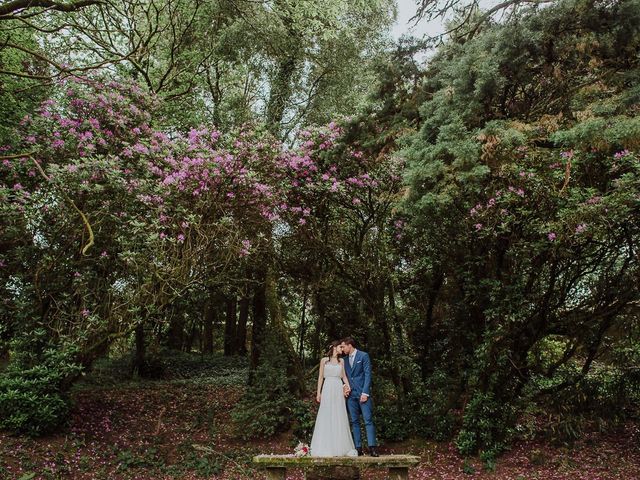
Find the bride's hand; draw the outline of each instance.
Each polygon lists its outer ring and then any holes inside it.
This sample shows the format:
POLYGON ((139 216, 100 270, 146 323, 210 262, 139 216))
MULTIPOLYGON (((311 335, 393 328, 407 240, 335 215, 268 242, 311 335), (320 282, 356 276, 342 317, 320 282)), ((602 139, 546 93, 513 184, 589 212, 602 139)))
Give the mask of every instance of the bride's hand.
POLYGON ((321 402, 321 394, 318 393, 316 397, 316 402, 319 403, 321 402))

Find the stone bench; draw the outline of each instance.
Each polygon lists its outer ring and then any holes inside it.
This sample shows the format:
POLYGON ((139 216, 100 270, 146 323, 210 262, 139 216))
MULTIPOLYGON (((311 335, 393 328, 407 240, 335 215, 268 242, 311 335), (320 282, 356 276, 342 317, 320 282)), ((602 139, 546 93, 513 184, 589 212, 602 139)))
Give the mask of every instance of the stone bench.
POLYGON ((296 457, 292 455, 258 455, 253 458, 253 465, 266 470, 267 480, 285 480, 287 468, 297 468, 304 469, 306 480, 319 479, 359 479, 359 468, 388 468, 389 480, 409 480, 408 474, 409 468, 418 465, 421 457, 409 455, 382 455, 378 457, 363 456, 357 457, 296 457))

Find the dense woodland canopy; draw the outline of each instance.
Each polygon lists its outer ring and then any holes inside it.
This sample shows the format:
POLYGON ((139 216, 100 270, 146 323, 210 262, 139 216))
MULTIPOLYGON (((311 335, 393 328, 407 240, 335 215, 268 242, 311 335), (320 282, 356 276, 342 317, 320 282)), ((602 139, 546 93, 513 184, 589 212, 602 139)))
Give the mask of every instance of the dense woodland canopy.
POLYGON ((172 350, 247 356, 251 365, 250 386, 234 414, 248 436, 269 434, 291 427, 299 410, 289 396, 305 397, 307 375, 330 340, 352 334, 373 357, 378 420, 383 438, 455 438, 459 452, 493 458, 527 425, 527 414, 549 411, 567 435, 579 435, 581 421, 615 422, 634 414, 639 396, 640 88, 640 4, 639 0, 508 2, 487 13, 474 3, 422 1, 416 20, 446 16, 450 32, 440 39, 389 39, 395 4, 389 0, 219 1, 167 0, 36 2, 13 0, 0 4, 0 212, 0 428, 37 435, 60 427, 69 410, 68 391, 99 357, 131 355, 131 372, 141 377, 161 377, 164 357, 172 350))

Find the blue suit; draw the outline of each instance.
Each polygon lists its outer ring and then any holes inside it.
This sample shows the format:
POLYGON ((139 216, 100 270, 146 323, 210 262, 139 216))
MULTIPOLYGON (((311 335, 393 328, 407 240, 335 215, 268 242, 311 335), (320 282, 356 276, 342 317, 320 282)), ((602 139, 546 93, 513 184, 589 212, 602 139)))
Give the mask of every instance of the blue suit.
POLYGON ((344 360, 346 373, 351 387, 351 392, 346 401, 351 422, 354 441, 356 448, 362 448, 360 421, 361 415, 364 419, 368 443, 368 447, 377 446, 375 427, 373 421, 373 412, 372 399, 369 397, 366 402, 361 403, 360 398, 362 393, 369 395, 371 394, 371 362, 368 354, 357 349, 353 363, 353 367, 350 366, 349 357, 345 356, 344 360))

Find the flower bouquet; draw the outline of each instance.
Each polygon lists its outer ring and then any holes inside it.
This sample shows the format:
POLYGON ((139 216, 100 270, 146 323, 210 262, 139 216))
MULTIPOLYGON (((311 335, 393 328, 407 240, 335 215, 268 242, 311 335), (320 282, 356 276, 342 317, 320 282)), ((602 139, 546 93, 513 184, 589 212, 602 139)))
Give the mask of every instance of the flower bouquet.
POLYGON ((299 443, 295 448, 294 453, 296 457, 302 457, 310 455, 310 449, 308 445, 301 442, 299 442, 299 443))

